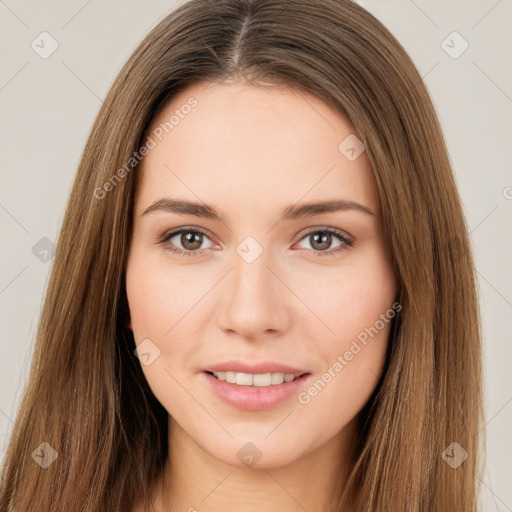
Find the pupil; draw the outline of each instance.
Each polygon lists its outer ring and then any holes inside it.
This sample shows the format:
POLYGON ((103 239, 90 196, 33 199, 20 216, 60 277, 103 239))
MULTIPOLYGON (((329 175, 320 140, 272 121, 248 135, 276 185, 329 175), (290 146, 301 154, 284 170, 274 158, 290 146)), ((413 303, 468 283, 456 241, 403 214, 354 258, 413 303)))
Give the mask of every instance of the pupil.
POLYGON ((316 244, 316 248, 321 249, 328 249, 330 245, 331 241, 331 234, 329 233, 324 233, 318 234, 318 233, 313 235, 313 239, 314 243, 311 244, 314 249, 316 244))
POLYGON ((181 242, 184 247, 191 250, 196 249, 200 247, 202 243, 202 234, 200 233, 187 232, 182 234, 181 238, 181 242))

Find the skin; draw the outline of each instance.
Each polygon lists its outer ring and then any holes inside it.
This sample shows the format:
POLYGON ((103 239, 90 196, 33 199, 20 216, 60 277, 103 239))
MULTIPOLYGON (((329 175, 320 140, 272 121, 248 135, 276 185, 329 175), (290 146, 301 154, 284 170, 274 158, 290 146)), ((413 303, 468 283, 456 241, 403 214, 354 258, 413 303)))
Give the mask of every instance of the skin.
POLYGON ((338 149, 340 142, 355 131, 349 122, 316 97, 283 87, 264 88, 228 80, 221 84, 196 84, 172 99, 154 118, 151 129, 165 121, 192 96, 199 102, 145 157, 139 169, 142 179, 136 194, 133 233, 127 266, 126 282, 133 334, 137 344, 149 338, 161 352, 151 365, 141 365, 151 389, 170 415, 168 464, 161 480, 154 484, 155 510, 239 512, 241 502, 245 512, 331 510, 328 497, 335 483, 340 486, 353 461, 358 414, 375 389, 384 364, 391 322, 386 324, 307 405, 298 402, 297 395, 266 411, 244 411, 221 401, 205 383, 204 367, 237 357, 250 361, 279 361, 312 373, 307 389, 345 353, 359 334, 378 320, 396 301, 397 283, 384 242, 379 197, 373 173, 365 152, 352 162, 338 149), (338 199, 354 201, 374 210, 375 216, 352 210, 331 212, 293 220, 282 220, 282 210, 291 204, 338 199), (214 206, 225 222, 163 211, 143 215, 144 210, 163 197, 177 197, 214 206), (194 252, 179 234, 163 245, 156 242, 160 236, 178 227, 202 227, 209 235, 203 237, 199 255, 178 256, 169 251, 169 246, 194 252), (323 249, 311 238, 325 227, 337 228, 356 241, 351 247, 334 236, 323 249), (253 236, 264 252, 249 265, 235 250, 246 236, 253 236), (248 468, 236 454, 249 441, 262 453, 257 465, 248 468), (324 250, 333 254, 314 257, 324 250))

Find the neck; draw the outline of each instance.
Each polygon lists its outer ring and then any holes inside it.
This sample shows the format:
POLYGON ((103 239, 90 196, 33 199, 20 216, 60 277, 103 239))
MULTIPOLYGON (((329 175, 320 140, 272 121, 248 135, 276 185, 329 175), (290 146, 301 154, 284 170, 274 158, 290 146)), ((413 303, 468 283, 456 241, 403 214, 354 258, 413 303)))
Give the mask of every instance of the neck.
POLYGON ((221 510, 225 512, 240 511, 242 505, 244 512, 269 512, 277 510, 284 512, 301 512, 305 510, 319 512, 333 512, 353 463, 353 450, 356 421, 351 422, 336 436, 323 445, 285 466, 262 468, 230 465, 213 457, 205 451, 177 424, 169 420, 169 456, 158 486, 155 503, 157 511, 211 512, 221 510))

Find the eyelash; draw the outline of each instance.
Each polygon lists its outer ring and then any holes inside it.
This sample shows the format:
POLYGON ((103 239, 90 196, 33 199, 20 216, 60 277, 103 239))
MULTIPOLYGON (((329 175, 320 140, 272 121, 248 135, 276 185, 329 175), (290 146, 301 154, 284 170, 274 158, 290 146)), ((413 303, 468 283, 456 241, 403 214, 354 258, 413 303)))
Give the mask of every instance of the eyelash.
MULTIPOLYGON (((299 242, 311 235, 315 233, 327 233, 335 236, 344 244, 334 249, 332 249, 325 251, 316 251, 312 249, 310 250, 314 253, 314 257, 319 257, 328 256, 345 250, 347 246, 351 248, 354 244, 354 240, 338 229, 326 227, 327 228, 315 228, 306 233, 300 238, 299 242)), ((184 233, 201 233, 209 239, 207 232, 200 228, 195 227, 193 228, 186 227, 167 232, 158 239, 156 243, 163 245, 175 236, 184 233)), ((205 251, 195 250, 196 251, 178 249, 171 247, 166 247, 167 250, 179 256, 196 256, 200 255, 205 251)))

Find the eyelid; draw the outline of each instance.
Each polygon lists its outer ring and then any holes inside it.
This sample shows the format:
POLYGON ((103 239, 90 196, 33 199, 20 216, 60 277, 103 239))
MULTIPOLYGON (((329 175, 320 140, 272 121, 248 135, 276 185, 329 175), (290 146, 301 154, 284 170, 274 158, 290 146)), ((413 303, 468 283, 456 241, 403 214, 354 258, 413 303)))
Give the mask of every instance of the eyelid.
POLYGON ((315 226, 306 229, 299 233, 299 241, 305 237, 313 233, 320 232, 326 232, 337 236, 348 243, 355 243, 355 238, 347 232, 337 228, 326 226, 315 226))

